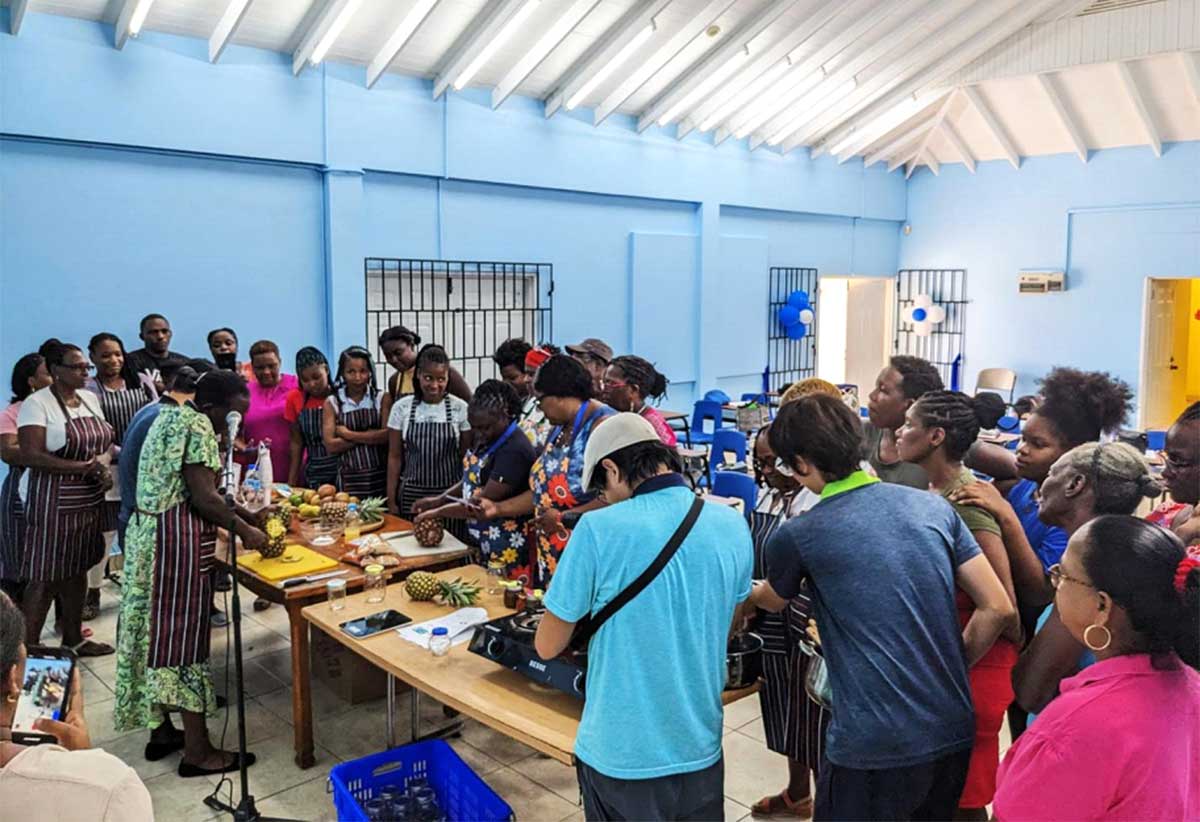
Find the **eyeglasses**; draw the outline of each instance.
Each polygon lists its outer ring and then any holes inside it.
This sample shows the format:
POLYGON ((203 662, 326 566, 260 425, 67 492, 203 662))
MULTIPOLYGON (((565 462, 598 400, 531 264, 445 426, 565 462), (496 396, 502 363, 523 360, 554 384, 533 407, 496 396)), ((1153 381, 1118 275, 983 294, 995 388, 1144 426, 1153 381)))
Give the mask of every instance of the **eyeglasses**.
POLYGON ((80 373, 89 373, 95 371, 95 365, 84 363, 82 364, 72 365, 62 364, 60 367, 80 373))
POLYGON ((1090 583, 1066 574, 1062 569, 1061 564, 1056 563, 1049 568, 1049 578, 1052 588, 1056 590, 1059 588, 1063 581, 1068 581, 1094 589, 1097 587, 1090 583))
POLYGON ((629 383, 619 380, 601 379, 601 387, 607 389, 611 389, 628 387, 629 383))
POLYGON ((774 464, 774 467, 777 472, 786 477, 795 477, 795 471, 784 461, 782 457, 776 457, 774 464))

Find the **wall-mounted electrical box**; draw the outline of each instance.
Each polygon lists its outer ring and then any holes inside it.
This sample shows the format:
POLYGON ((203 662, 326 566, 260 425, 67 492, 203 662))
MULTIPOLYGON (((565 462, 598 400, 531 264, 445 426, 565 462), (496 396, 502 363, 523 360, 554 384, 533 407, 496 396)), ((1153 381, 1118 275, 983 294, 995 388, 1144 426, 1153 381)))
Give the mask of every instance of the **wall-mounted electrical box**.
POLYGON ((1019 294, 1037 294, 1058 293, 1066 290, 1065 272, 1059 271, 1042 271, 1028 270, 1019 272, 1018 277, 1019 294))

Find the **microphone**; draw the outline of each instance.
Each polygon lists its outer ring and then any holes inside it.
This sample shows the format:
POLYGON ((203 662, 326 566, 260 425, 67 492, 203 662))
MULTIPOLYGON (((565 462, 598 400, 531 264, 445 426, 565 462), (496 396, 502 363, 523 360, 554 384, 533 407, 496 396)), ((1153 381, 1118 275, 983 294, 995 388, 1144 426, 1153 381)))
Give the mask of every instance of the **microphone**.
POLYGON ((240 426, 242 422, 242 415, 235 410, 231 410, 227 415, 225 419, 228 430, 228 438, 230 445, 236 440, 240 426))

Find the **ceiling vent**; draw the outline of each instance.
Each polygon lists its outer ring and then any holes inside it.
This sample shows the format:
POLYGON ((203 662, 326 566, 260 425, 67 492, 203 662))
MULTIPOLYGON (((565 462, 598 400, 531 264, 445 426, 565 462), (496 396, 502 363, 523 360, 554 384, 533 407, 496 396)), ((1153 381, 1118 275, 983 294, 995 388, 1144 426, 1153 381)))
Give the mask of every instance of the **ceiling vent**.
POLYGON ((1076 15, 1081 17, 1143 6, 1166 3, 1166 0, 1095 0, 1076 15))

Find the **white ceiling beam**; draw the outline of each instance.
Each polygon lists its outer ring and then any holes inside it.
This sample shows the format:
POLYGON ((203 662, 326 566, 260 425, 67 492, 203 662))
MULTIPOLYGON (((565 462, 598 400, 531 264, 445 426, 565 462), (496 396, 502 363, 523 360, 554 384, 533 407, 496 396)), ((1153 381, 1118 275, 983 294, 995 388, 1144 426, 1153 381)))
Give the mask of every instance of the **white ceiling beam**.
POLYGON ((917 156, 916 146, 914 145, 910 150, 898 155, 889 162, 888 167, 888 172, 892 173, 895 169, 914 161, 917 156))
POLYGON ((209 39, 208 51, 210 62, 216 63, 244 20, 252 0, 229 0, 226 9, 209 39))
POLYGON ((29 7, 31 0, 11 0, 10 7, 10 34, 14 36, 18 35, 24 19, 29 7))
POLYGON ((293 53, 293 75, 298 76, 310 62, 319 62, 325 57, 321 50, 327 50, 360 4, 362 0, 328 0, 323 10, 314 20, 301 39, 300 44, 293 53))
POLYGON ((918 150, 919 155, 928 152, 930 143, 934 135, 946 120, 949 111, 957 97, 957 92, 951 92, 946 98, 935 116, 932 126, 921 141, 918 150))
POLYGON ((777 146, 798 130, 821 120, 822 115, 846 103, 848 97, 868 93, 868 89, 886 80, 886 75, 905 60, 912 61, 914 53, 920 53, 936 20, 970 0, 954 0, 950 3, 910 0, 901 3, 894 0, 873 15, 874 23, 868 34, 872 42, 868 45, 865 37, 855 42, 847 60, 822 77, 816 85, 798 89, 798 93, 785 96, 767 121, 755 128, 760 133, 750 140, 753 147, 765 141, 777 146))
POLYGON ((864 162, 864 168, 868 168, 876 163, 892 157, 912 146, 919 146, 919 142, 932 127, 931 121, 926 121, 913 130, 907 132, 876 151, 866 155, 864 162))
POLYGON ((677 138, 681 139, 697 128, 707 130, 743 108, 754 99, 785 71, 790 68, 790 54, 808 41, 842 10, 844 0, 830 0, 815 10, 783 38, 752 59, 752 62, 719 88, 692 113, 681 122, 677 131, 677 138))
MULTIPOLYGON (((848 150, 857 151, 912 116, 913 112, 933 103, 947 90, 938 86, 951 75, 972 62, 1061 2, 1063 0, 1023 0, 1015 4, 998 2, 978 5, 1000 10, 989 25, 981 26, 976 33, 963 42, 939 50, 940 57, 895 89, 875 99, 861 108, 848 113, 843 120, 815 136, 821 140, 816 147, 817 154, 836 149, 838 155, 848 150)), ((1081 8, 1091 0, 1072 0, 1072 8, 1081 8)))
POLYGON ((492 109, 498 108, 520 85, 599 3, 601 0, 574 0, 512 68, 504 76, 492 92, 492 109))
POLYGON ((594 125, 599 125, 660 71, 669 62, 698 37, 736 2, 736 0, 710 0, 704 7, 690 16, 683 26, 668 37, 665 43, 655 50, 651 56, 626 76, 612 92, 595 108, 594 125))
POLYGON ((1133 108, 1145 134, 1148 144, 1157 157, 1162 157, 1162 140, 1158 129, 1147 107, 1142 93, 1126 62, 1116 62, 1116 67, 1120 83, 1133 108))
POLYGON ((917 155, 908 163, 905 176, 906 180, 910 178, 918 167, 920 166, 921 162, 919 155, 917 155))
POLYGON ((965 143, 957 132, 953 125, 947 120, 941 124, 941 132, 945 138, 960 157, 965 165, 972 174, 976 174, 976 162, 974 157, 965 143))
POLYGON ((1088 149, 1080 130, 1066 108, 1050 76, 1046 74, 1039 74, 1034 77, 1054 111, 1062 127, 1070 140, 1077 155, 1085 165, 1088 161, 1088 149))
POLYGON ((640 133, 663 117, 670 121, 695 107, 701 95, 715 90, 715 85, 730 76, 751 57, 751 44, 766 29, 794 7, 799 0, 783 0, 767 4, 716 47, 703 57, 695 67, 661 93, 639 117, 637 129, 640 133))
POLYGON ((558 80, 555 89, 545 101, 545 117, 550 117, 562 107, 574 108, 573 99, 579 103, 623 63, 627 61, 638 44, 645 41, 647 31, 653 31, 655 18, 672 0, 647 0, 634 6, 616 23, 605 32, 597 43, 558 80))
POLYGON ((114 30, 114 44, 116 49, 121 50, 131 37, 136 37, 140 32, 154 0, 122 0, 114 30))
POLYGON ((1180 56, 1187 81, 1196 102, 1200 105, 1200 53, 1194 52, 1182 52, 1180 56))
POLYGON ((496 0, 487 7, 487 13, 478 15, 472 22, 457 44, 442 60, 433 85, 433 98, 437 99, 452 86, 456 91, 464 88, 501 45, 511 37, 538 5, 541 0, 496 0))
POLYGON ((967 86, 961 90, 980 116, 993 137, 1000 146, 1003 153, 1015 170, 1020 168, 1020 159, 1014 145, 996 116, 987 105, 975 87, 967 86))
POLYGON ((920 153, 920 156, 924 159, 925 163, 930 169, 935 176, 940 176, 940 164, 932 152, 932 151, 927 148, 920 153))
POLYGON ((401 51, 438 3, 438 0, 417 0, 416 4, 407 12, 385 43, 372 59, 367 68, 366 88, 371 89, 388 69, 401 51))

